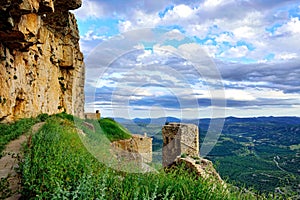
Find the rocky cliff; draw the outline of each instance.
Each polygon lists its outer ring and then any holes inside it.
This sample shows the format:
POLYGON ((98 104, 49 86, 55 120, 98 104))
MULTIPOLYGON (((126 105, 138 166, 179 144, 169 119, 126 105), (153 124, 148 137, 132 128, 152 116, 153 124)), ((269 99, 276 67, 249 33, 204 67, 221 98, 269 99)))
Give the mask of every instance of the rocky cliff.
POLYGON ((79 35, 75 17, 69 10, 77 9, 81 6, 82 0, 0 0, 0 122, 8 122, 21 118, 35 116, 41 113, 45 113, 52 114, 64 111, 83 118, 84 108, 84 73, 83 56, 79 48, 79 35))

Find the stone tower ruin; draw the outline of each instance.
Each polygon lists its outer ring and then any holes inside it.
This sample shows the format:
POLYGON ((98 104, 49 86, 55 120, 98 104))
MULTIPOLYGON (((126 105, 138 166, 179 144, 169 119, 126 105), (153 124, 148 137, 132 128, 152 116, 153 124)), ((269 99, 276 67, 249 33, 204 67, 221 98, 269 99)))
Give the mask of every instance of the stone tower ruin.
POLYGON ((191 156, 199 157, 199 133, 198 128, 197 126, 193 124, 175 123, 169 123, 162 128, 163 144, 163 167, 166 167, 172 164, 179 155, 185 154, 191 156))

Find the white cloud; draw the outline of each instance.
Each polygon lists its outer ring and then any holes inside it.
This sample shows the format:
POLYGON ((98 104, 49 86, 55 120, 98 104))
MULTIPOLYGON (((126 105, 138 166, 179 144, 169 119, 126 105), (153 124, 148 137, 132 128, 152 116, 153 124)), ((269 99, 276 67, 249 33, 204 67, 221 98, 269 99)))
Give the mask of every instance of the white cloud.
POLYGON ((203 3, 203 7, 205 8, 212 9, 210 8, 215 8, 221 6, 225 4, 227 4, 233 1, 231 0, 207 0, 203 3))
POLYGON ((215 58, 217 54, 219 51, 219 46, 211 45, 203 45, 203 47, 205 51, 209 56, 209 57, 214 58, 215 58))
POLYGON ((96 1, 88 0, 84 0, 81 8, 74 11, 73 11, 78 18, 82 20, 86 20, 89 18, 99 18, 103 16, 104 16, 104 11, 103 6, 96 1))
MULTIPOLYGON (((214 90, 214 93, 217 95, 213 98, 222 99, 226 98, 226 100, 246 101, 248 101, 256 100, 256 98, 254 95, 247 91, 243 91, 242 89, 227 89, 223 90, 214 90), (225 91, 225 96, 221 94, 224 94, 225 91)), ((210 99, 212 98, 211 91, 210 91, 207 89, 200 89, 202 90, 197 89, 195 90, 194 91, 198 94, 194 96, 197 98, 205 98, 210 99)))
POLYGON ((191 16, 195 13, 195 10, 186 5, 182 4, 176 6, 172 9, 174 10, 170 10, 166 13, 165 18, 173 18, 171 19, 178 18, 187 18, 191 16))
POLYGON ((125 20, 119 20, 119 31, 122 33, 129 31, 145 28, 152 28, 156 27, 159 24, 161 20, 157 14, 155 13, 146 13, 142 10, 133 10, 129 18, 125 20))
POLYGON ((234 89, 226 89, 225 92, 226 98, 227 100, 232 99, 230 100, 245 101, 249 101, 256 100, 256 99, 250 92, 242 90, 234 89))
POLYGON ((133 26, 131 21, 127 20, 125 21, 119 21, 118 27, 119 25, 119 30, 121 33, 126 32, 132 30, 132 26, 133 26))
POLYGON ((145 59, 150 57, 152 53, 152 51, 150 50, 144 50, 144 53, 137 56, 136 61, 138 63, 143 62, 145 59))
POLYGON ((208 35, 210 25, 214 23, 212 21, 208 21, 210 22, 207 22, 199 24, 187 24, 185 27, 186 30, 188 35, 192 36, 196 36, 200 38, 201 39, 205 38, 206 36, 207 38, 207 33, 208 35))
POLYGON ((292 53, 282 52, 284 53, 280 53, 276 54, 275 59, 280 60, 288 60, 298 58, 298 55, 296 53, 292 53))
POLYGON ((275 33, 275 35, 280 35, 288 33, 294 34, 298 34, 296 35, 300 36, 300 21, 298 17, 294 17, 296 18, 291 18, 290 21, 285 24, 277 29, 275 33))
POLYGON ((137 10, 133 15, 132 17, 136 19, 135 24, 136 22, 136 26, 138 26, 138 28, 150 27, 154 27, 159 23, 160 19, 158 15, 156 14, 151 13, 149 14, 146 13, 141 10, 137 10))
POLYGON ((196 51, 197 52, 201 52, 202 48, 199 44, 195 43, 186 43, 188 44, 183 44, 178 47, 178 50, 184 54, 182 55, 184 55, 188 58, 192 55, 194 55, 196 51))
POLYGON ((236 28, 233 30, 233 32, 236 38, 241 39, 251 39, 255 38, 255 34, 256 35, 254 30, 253 29, 253 28, 247 26, 244 26, 236 28))
POLYGON ((179 30, 175 29, 174 29, 170 31, 165 34, 164 33, 164 38, 170 40, 177 40, 179 41, 184 39, 185 37, 179 30))
POLYGON ((96 35, 98 34, 93 30, 89 30, 84 36, 81 36, 81 40, 89 41, 96 40, 102 40, 107 39, 107 36, 100 35, 96 35))
POLYGON ((218 36, 215 36, 215 41, 219 43, 227 42, 231 44, 234 44, 236 42, 235 38, 227 33, 223 33, 218 36))
POLYGON ((238 58, 246 56, 249 50, 248 47, 243 45, 243 46, 232 47, 228 50, 220 54, 222 55, 219 56, 226 58, 238 58))

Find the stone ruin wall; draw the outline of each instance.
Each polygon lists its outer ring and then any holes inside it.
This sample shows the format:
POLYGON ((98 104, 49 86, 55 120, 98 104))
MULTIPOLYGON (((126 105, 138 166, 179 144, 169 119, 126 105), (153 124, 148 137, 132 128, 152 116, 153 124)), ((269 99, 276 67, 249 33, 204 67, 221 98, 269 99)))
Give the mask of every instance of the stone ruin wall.
POLYGON ((95 113, 84 113, 84 118, 87 119, 99 120, 101 118, 101 114, 98 109, 95 113))
POLYGON ((79 44, 79 36, 76 19, 74 15, 68 11, 81 7, 82 0, 2 0, 0 2, 0 122, 8 122, 27 117, 34 117, 41 113, 55 114, 64 111, 70 114, 83 118, 84 108, 84 72, 83 55, 80 51, 79 44))
POLYGON ((171 165, 176 159, 179 156, 183 154, 188 154, 186 155, 192 156, 199 157, 199 135, 198 128, 197 126, 193 124, 173 123, 169 123, 162 128, 163 144, 163 159, 162 157, 164 167, 171 165))
POLYGON ((196 125, 190 124, 181 124, 180 134, 181 136, 181 152, 187 154, 191 156, 199 157, 199 134, 198 128, 196 125))
POLYGON ((148 163, 152 162, 152 138, 145 136, 138 135, 134 135, 129 139, 116 141, 112 143, 112 146, 117 150, 121 150, 121 152, 119 151, 120 156, 127 157, 129 157, 129 161, 131 159, 142 159, 142 161, 148 163))

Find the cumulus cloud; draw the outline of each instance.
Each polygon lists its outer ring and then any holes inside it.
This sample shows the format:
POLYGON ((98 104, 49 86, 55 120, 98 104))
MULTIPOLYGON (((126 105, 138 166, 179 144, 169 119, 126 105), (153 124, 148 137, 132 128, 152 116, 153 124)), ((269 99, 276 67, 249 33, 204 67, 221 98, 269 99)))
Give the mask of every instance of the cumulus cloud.
POLYGON ((275 36, 279 36, 291 34, 300 34, 300 22, 298 17, 293 17, 285 24, 284 24, 276 30, 274 34, 275 36))
POLYGON ((165 17, 164 15, 165 20, 172 20, 180 18, 188 18, 193 16, 197 11, 197 10, 192 8, 187 5, 183 4, 179 4, 181 5, 173 6, 175 7, 171 10, 167 11, 167 13, 165 13, 165 17))
POLYGON ((225 52, 221 53, 221 57, 237 58, 238 58, 246 56, 249 50, 246 45, 245 47, 243 44, 243 46, 233 47, 232 47, 225 52))

